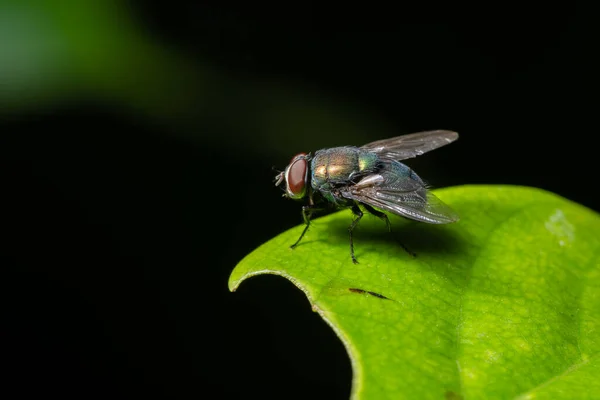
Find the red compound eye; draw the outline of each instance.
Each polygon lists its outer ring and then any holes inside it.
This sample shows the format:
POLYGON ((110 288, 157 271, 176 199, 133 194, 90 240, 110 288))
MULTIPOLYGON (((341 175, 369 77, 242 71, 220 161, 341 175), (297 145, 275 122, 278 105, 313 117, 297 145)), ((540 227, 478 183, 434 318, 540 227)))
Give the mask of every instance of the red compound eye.
POLYGON ((292 159, 287 171, 287 176, 286 178, 289 196, 295 198, 301 198, 305 195, 308 166, 305 153, 300 153, 292 159))

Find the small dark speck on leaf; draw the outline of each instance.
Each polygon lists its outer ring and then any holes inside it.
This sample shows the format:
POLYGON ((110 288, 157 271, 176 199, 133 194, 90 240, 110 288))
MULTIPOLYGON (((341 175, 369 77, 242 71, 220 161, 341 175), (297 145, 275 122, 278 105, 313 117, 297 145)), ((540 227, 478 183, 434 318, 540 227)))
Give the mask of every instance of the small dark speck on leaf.
POLYGON ((375 292, 367 291, 361 289, 355 288, 349 288, 349 291, 353 293, 364 294, 368 294, 378 298, 383 299, 389 300, 390 299, 380 294, 375 292))
POLYGON ((365 291, 361 289, 353 288, 349 288, 349 291, 353 293, 357 293, 361 294, 366 292, 365 291))

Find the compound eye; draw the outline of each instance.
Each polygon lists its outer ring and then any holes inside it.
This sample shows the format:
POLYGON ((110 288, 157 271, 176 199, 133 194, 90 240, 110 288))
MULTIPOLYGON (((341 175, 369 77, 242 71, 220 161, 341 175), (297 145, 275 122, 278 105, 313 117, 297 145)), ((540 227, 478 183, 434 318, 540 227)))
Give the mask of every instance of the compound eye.
POLYGON ((289 196, 293 198, 300 198, 304 197, 306 190, 306 184, 308 168, 308 163, 305 153, 301 153, 294 157, 287 170, 287 187, 289 196))

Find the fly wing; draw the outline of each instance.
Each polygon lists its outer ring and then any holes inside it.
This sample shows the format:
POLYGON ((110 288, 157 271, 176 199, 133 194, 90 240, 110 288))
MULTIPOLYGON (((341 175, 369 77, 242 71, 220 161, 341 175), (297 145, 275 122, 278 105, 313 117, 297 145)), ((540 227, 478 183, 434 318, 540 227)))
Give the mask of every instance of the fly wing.
POLYGON ((444 224, 458 221, 459 217, 453 210, 428 190, 423 183, 408 177, 401 177, 384 173, 370 175, 357 183, 341 190, 342 197, 364 203, 388 212, 418 221, 434 224, 444 224))
POLYGON ((442 130, 433 130, 405 135, 373 142, 363 146, 360 148, 375 153, 384 158, 398 160, 402 160, 415 157, 448 144, 458 139, 458 133, 452 131, 442 130))

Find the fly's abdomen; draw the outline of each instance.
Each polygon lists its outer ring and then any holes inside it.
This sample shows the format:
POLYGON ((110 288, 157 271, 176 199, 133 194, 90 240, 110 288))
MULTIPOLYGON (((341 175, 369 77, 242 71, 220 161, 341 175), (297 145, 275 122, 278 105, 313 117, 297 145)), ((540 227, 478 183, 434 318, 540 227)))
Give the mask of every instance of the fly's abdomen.
MULTIPOLYGON (((396 189, 405 190, 412 189, 416 191, 411 193, 417 193, 424 201, 427 197, 427 190, 425 184, 419 176, 408 166, 398 161, 394 161, 389 163, 385 171, 380 172, 386 177, 387 185, 396 189), (418 182, 415 186, 414 182, 418 182)), ((416 209, 426 205, 426 200, 422 204, 414 203, 413 205, 416 209)))
POLYGON ((418 182, 423 185, 425 185, 421 179, 411 168, 404 164, 397 161, 395 161, 389 164, 389 170, 393 172, 396 176, 410 179, 418 182))

